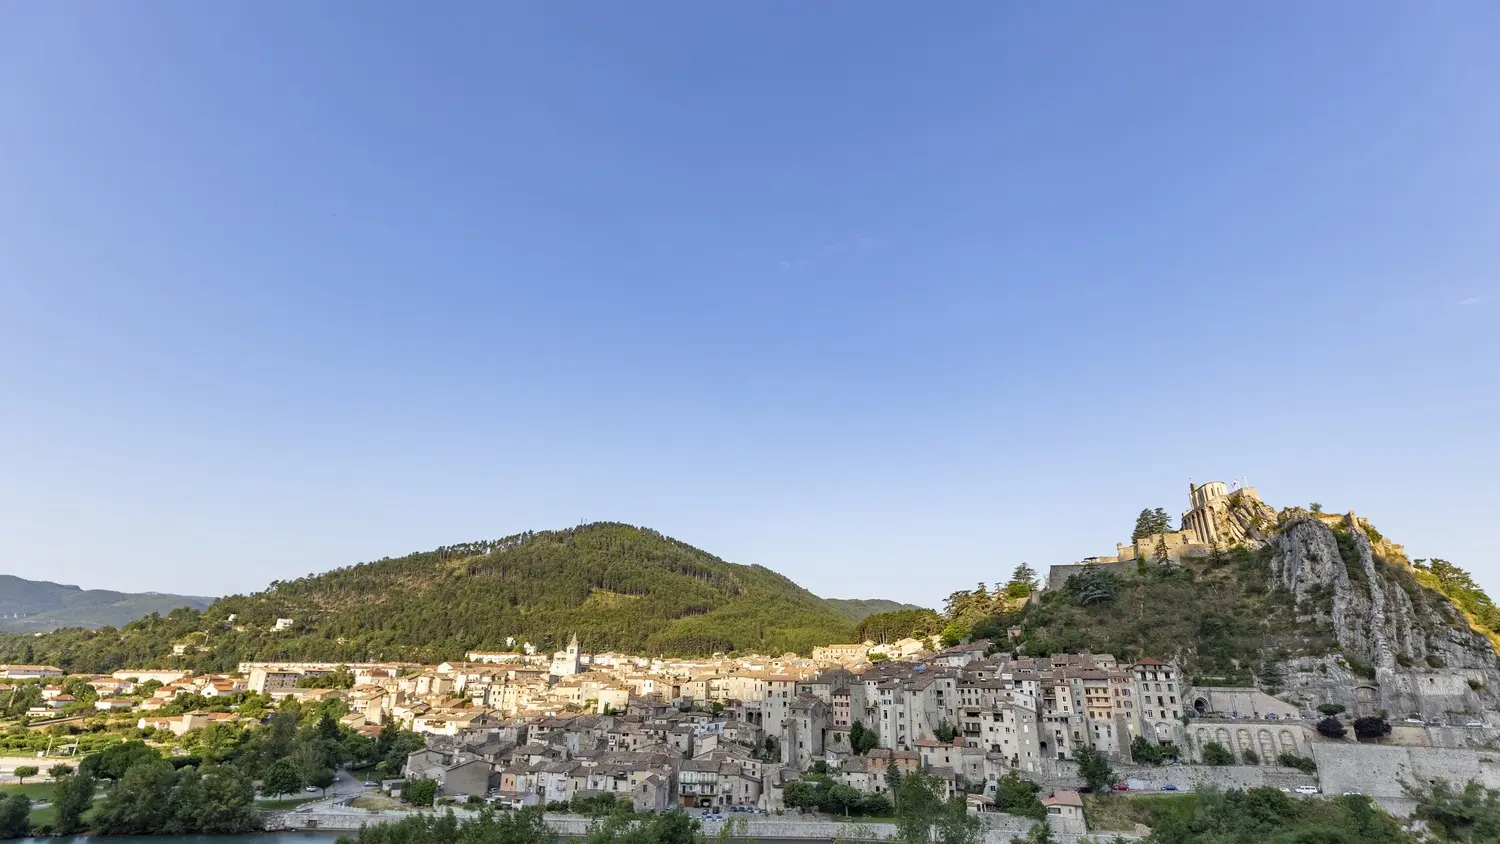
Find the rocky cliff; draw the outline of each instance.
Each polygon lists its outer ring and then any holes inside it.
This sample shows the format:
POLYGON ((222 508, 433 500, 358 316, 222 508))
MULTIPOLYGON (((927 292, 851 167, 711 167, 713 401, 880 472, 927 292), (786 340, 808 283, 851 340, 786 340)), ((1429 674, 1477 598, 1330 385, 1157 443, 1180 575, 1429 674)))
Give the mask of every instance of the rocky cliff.
POLYGON ((1275 534, 1278 521, 1277 511, 1262 501, 1253 489, 1242 489, 1231 493, 1226 497, 1209 501, 1205 509, 1209 518, 1213 521, 1220 544, 1230 546, 1244 544, 1256 547, 1265 543, 1275 534))
POLYGON ((1285 667, 1285 697, 1342 701, 1358 712, 1387 711, 1392 718, 1417 717, 1450 721, 1500 707, 1500 662, 1488 638, 1472 629, 1465 618, 1444 596, 1420 586, 1399 547, 1379 540, 1372 544, 1369 523, 1353 514, 1334 516, 1291 509, 1280 515, 1280 528, 1259 538, 1246 531, 1246 542, 1273 547, 1272 572, 1276 582, 1295 596, 1299 624, 1328 626, 1337 642, 1338 652, 1323 656, 1292 659, 1285 667))

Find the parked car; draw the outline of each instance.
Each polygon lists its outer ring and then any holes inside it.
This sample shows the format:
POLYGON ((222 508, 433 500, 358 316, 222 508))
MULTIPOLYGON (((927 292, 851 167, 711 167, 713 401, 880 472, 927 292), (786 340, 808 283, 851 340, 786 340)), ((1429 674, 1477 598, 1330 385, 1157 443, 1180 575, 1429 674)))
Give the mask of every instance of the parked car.
POLYGON ((311 793, 318 793, 319 789, 314 786, 307 786, 305 789, 306 792, 311 793))
POLYGON ((1483 722, 1479 721, 1470 721, 1465 723, 1464 727, 1475 728, 1481 728, 1486 726, 1483 722))
POLYGON ((1113 786, 1113 791, 1129 791, 1129 786, 1125 784, 1117 784, 1113 786))
POLYGON ((1275 713, 1267 713, 1265 717, 1266 720, 1278 720, 1279 716, 1275 713))
POLYGON ((1342 796, 1363 796, 1362 793, 1356 790, 1342 792, 1342 796))
POLYGON ((377 787, 377 783, 373 781, 363 781, 363 786, 368 788, 373 787, 377 787))
POLYGON ((1178 786, 1171 784, 1161 786, 1160 791, 1178 791, 1178 786))
POLYGON ((1421 726, 1425 724, 1422 720, 1415 718, 1405 718, 1403 722, 1410 725, 1414 725, 1421 726))
POLYGON ((1319 789, 1315 786, 1304 785, 1296 787, 1295 792, 1301 795, 1315 795, 1320 793, 1319 789))

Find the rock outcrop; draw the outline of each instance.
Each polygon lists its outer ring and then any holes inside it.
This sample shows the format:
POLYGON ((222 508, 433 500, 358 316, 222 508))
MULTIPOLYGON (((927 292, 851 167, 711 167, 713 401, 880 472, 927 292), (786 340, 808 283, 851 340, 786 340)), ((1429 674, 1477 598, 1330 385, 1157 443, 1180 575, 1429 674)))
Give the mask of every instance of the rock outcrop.
POLYGON ((1208 517, 1214 522, 1215 534, 1221 546, 1244 544, 1258 546, 1269 540, 1276 531, 1278 515, 1275 509, 1266 504, 1253 489, 1241 489, 1230 493, 1224 498, 1209 501, 1205 507, 1208 517))
MULTIPOLYGON (((1277 583, 1295 595, 1300 622, 1329 626, 1339 651, 1324 657, 1305 657, 1286 664, 1285 685, 1290 694, 1314 701, 1339 701, 1362 713, 1385 709, 1392 718, 1417 717, 1450 721, 1500 707, 1500 661, 1487 638, 1470 628, 1463 616, 1443 597, 1418 584, 1404 558, 1386 559, 1375 552, 1363 521, 1353 515, 1334 517, 1292 510, 1268 542, 1276 550, 1271 569, 1277 583)), ((1381 549, 1400 547, 1381 542, 1381 549)))

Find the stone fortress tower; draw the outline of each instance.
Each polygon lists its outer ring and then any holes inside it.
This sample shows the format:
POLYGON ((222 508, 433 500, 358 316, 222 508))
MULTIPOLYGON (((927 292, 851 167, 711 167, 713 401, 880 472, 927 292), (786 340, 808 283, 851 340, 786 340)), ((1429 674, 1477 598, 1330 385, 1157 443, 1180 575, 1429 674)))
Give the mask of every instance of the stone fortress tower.
POLYGON ((1237 482, 1231 486, 1221 481, 1210 481, 1199 485, 1189 481, 1189 508, 1182 513, 1179 530, 1150 535, 1127 543, 1117 543, 1115 556, 1085 558, 1080 564, 1052 565, 1044 589, 1058 589, 1073 575, 1086 566, 1100 566, 1123 571, 1132 568, 1138 561, 1164 559, 1169 563, 1180 563, 1186 559, 1211 555, 1216 547, 1222 550, 1250 539, 1255 539, 1260 524, 1274 524, 1276 514, 1260 498, 1256 489, 1237 482))
POLYGON ((1239 519, 1230 518, 1231 508, 1250 511, 1267 509, 1254 487, 1237 485, 1232 489, 1222 481, 1211 481, 1201 484, 1189 482, 1189 508, 1181 514, 1179 530, 1142 538, 1129 544, 1117 542, 1117 554, 1113 559, 1103 558, 1099 562, 1120 562, 1157 557, 1165 547, 1167 560, 1178 561, 1189 557, 1208 556, 1215 547, 1224 548, 1246 540, 1247 534, 1239 519))
POLYGON ((1210 545, 1221 539, 1217 536, 1216 521, 1212 516, 1212 509, 1221 499, 1227 499, 1230 491, 1222 481, 1212 481, 1196 486, 1189 480, 1189 509, 1182 514, 1179 532, 1192 534, 1190 541, 1210 545))

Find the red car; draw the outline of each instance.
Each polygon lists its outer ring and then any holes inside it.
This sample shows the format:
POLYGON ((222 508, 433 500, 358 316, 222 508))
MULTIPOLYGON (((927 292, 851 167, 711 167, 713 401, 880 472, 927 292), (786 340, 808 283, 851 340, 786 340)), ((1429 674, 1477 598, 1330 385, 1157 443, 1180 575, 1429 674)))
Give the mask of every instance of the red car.
POLYGON ((1113 791, 1128 791, 1129 787, 1124 784, 1117 784, 1113 786, 1113 791))

